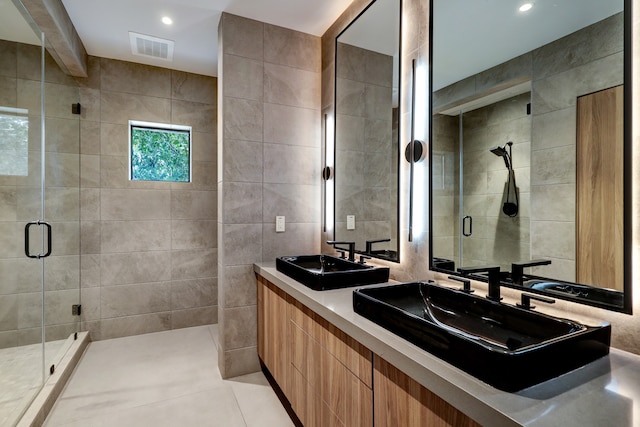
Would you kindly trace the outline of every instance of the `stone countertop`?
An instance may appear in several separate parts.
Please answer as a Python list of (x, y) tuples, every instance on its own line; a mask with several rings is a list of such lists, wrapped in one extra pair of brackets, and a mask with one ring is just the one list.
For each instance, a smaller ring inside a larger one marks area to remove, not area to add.
[[(354, 312), (352, 306), (352, 288), (324, 291), (314, 291), (276, 270), (275, 263), (260, 263), (254, 265), (254, 271), (268, 280), (383, 358), (481, 424), (494, 427), (507, 426), (555, 427), (560, 425), (564, 427), (613, 426), (619, 427), (640, 426), (640, 356), (612, 348), (609, 356), (602, 358), (574, 371), (516, 393), (509, 393), (496, 389), (412, 344)], [(366, 287), (384, 286), (388, 284), (379, 284)]]

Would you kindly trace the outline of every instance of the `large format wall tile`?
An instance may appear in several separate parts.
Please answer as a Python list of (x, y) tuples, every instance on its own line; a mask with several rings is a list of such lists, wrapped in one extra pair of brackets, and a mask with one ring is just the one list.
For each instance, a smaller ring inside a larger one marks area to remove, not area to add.
[(216, 279), (207, 278), (209, 279), (194, 279), (174, 281), (171, 282), (171, 310), (180, 310), (211, 306), (215, 306), (218, 302), (218, 288)]
[(264, 67), (263, 62), (239, 56), (226, 54), (223, 61), (223, 73), (225, 80), (224, 96), (262, 101), (263, 97), (263, 79)]
[(227, 224), (251, 224), (261, 222), (262, 216), (262, 211), (261, 207), (263, 203), (262, 184), (258, 183), (230, 182), (225, 182), (223, 185), (223, 215)]
[(116, 92), (109, 92), (103, 91), (101, 94), (101, 122), (127, 125), (129, 120), (149, 121), (153, 122), (170, 123), (171, 103), (170, 99), (145, 96)]
[(210, 306), (208, 307), (201, 307), (189, 309), (172, 311), (171, 314), (171, 328), (174, 329), (191, 327), (204, 325), (215, 324), (218, 320), (218, 306)]
[(287, 233), (275, 233), (275, 220), (272, 226), (265, 224), (263, 228), (263, 252), (261, 261), (268, 262), (274, 262), (275, 258), (279, 256), (299, 255), (313, 253), (317, 253), (320, 243), (320, 237), (318, 234), (318, 223), (287, 223)]
[(105, 59), (101, 59), (101, 87), (102, 91), (118, 92), (165, 98), (171, 98), (171, 71), (167, 69), (117, 60)]
[(157, 219), (171, 219), (170, 209), (171, 195), (170, 191), (162, 190), (133, 190), (103, 189), (101, 192), (101, 220), (134, 220)]
[(319, 73), (321, 66), (320, 55), (316, 54), (320, 49), (320, 39), (314, 36), (289, 29), (267, 24), (264, 27), (264, 61), (270, 63), (284, 65), (291, 67), (302, 69)]
[(223, 151), (223, 165), (224, 163), (223, 178), (224, 181), (240, 182), (261, 182), (263, 175), (263, 149), (262, 142), (244, 141), (228, 139)]
[(172, 99), (181, 100), (215, 105), (217, 101), (217, 80), (213, 77), (173, 70), (171, 71), (172, 85)]
[(0, 63), (0, 76), (11, 77), (15, 79), (17, 76), (17, 43), (4, 40), (0, 40), (0, 57), (4, 59)]
[(170, 216), (172, 220), (189, 219), (193, 220), (198, 219), (203, 220), (215, 218), (217, 207), (217, 192), (213, 191), (191, 191), (186, 190), (182, 191), (171, 191), (171, 207)]
[(275, 216), (285, 215), (287, 223), (296, 222), (319, 222), (319, 212), (316, 206), (319, 199), (320, 188), (316, 185), (286, 184), (264, 184), (263, 189), (262, 223), (270, 223), (275, 221)]
[(320, 101), (320, 76), (316, 73), (309, 71), (278, 65), (265, 63), (264, 89), (265, 93), (264, 98), (265, 102), (307, 108), (317, 108)]
[(257, 325), (256, 306), (250, 306), (229, 308), (223, 308), (225, 319), (225, 332), (222, 337), (223, 343), (223, 348), (230, 348), (235, 349), (245, 347), (253, 346), (257, 345)]
[(150, 282), (167, 281), (171, 280), (171, 253), (167, 251), (152, 251), (148, 252), (119, 253), (109, 254), (103, 254), (101, 257), (101, 283), (103, 287), (111, 285), (118, 285)]
[(240, 140), (255, 141), (261, 141), (263, 130), (263, 106), (262, 102), (234, 98), (225, 96), (224, 101), (224, 130), (225, 138)]
[(243, 306), (254, 305), (257, 303), (257, 299), (255, 283), (255, 274), (253, 270), (253, 265), (247, 265), (227, 266), (220, 273), (225, 283), (225, 289), (221, 292), (220, 305), (225, 308), (239, 307)]
[(6, 106), (13, 107), (17, 106), (17, 81), (14, 77), (10, 78), (6, 77), (0, 77), (0, 105)]
[(319, 170), (320, 167), (316, 159), (320, 158), (320, 148), (314, 148), (264, 143), (264, 182), (269, 183), (312, 184), (318, 184), (320, 179)]
[(181, 100), (173, 100), (171, 106), (171, 123), (174, 124), (191, 126), (193, 131), (212, 133), (216, 132), (216, 105), (199, 103)]
[(217, 221), (213, 220), (173, 220), (171, 223), (171, 245), (172, 249), (194, 249), (217, 248)]
[(302, 108), (271, 104), (264, 112), (264, 142), (316, 147), (320, 147), (320, 116), (317, 110), (313, 109)]
[(169, 250), (171, 247), (171, 221), (167, 220), (151, 220), (147, 221), (102, 221), (101, 234), (101, 253), (105, 254), (110, 253), (118, 253), (127, 252)]
[(179, 280), (203, 278), (217, 277), (217, 263), (212, 261), (217, 259), (217, 249), (198, 249), (196, 250), (183, 250), (179, 251), (173, 250), (171, 253), (172, 267), (171, 277), (174, 280)]
[(171, 299), (171, 282), (163, 282), (161, 283), (145, 283), (141, 284), (106, 287), (101, 290), (101, 316), (104, 318), (109, 318), (166, 311), (170, 311)]
[(225, 242), (224, 253), (225, 266), (234, 265), (251, 264), (262, 261), (262, 224), (225, 224), (223, 231), (223, 241)]
[(263, 54), (264, 36), (264, 24), (258, 21), (253, 20), (230, 14), (224, 14), (221, 20), (222, 33), (221, 37), (224, 41), (224, 53), (250, 58), (262, 61), (264, 56)]
[(171, 329), (171, 312), (161, 312), (134, 316), (119, 317), (108, 319), (103, 319), (100, 328), (100, 339), (108, 339), (149, 333), (163, 331)]

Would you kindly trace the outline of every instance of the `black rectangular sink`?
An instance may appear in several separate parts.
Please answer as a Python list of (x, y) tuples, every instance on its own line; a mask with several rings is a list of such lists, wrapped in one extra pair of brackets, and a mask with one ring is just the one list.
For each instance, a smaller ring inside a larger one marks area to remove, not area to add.
[(512, 392), (521, 390), (571, 371), (608, 354), (610, 344), (611, 328), (609, 324), (593, 327), (500, 303), (432, 283), (413, 282), (370, 289), (356, 289), (353, 294), (354, 311), (427, 351), (491, 385), (502, 390)]
[(285, 256), (276, 258), (276, 269), (281, 272), (310, 288), (318, 291), (387, 282), (389, 278), (389, 268), (371, 266), (328, 255)]

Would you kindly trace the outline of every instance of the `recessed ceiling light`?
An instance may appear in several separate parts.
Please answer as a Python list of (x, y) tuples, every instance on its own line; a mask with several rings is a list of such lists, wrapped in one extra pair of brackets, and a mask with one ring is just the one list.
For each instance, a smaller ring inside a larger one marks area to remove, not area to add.
[(520, 12), (526, 12), (530, 10), (533, 6), (533, 4), (531, 3), (526, 3), (522, 5), (521, 5), (519, 9)]
[(173, 21), (170, 17), (166, 16), (162, 18), (162, 22), (166, 25), (170, 25), (174, 22)]

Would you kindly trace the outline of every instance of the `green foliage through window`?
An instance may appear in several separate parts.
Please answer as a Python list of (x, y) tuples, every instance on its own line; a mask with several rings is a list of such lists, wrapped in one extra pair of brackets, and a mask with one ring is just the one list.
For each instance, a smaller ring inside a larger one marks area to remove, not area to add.
[(130, 127), (131, 149), (131, 180), (138, 180), (182, 182), (190, 182), (190, 128), (186, 127), (170, 126), (166, 128), (143, 126), (132, 123)]

